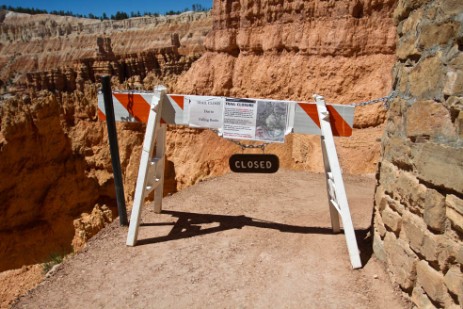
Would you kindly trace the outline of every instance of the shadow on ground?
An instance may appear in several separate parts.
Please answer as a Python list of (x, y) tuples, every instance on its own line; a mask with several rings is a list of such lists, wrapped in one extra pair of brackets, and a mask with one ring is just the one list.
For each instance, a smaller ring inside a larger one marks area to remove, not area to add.
[[(194, 213), (190, 212), (172, 211), (163, 210), (162, 213), (178, 218), (176, 222), (160, 223), (142, 223), (141, 226), (165, 226), (172, 225), (172, 228), (168, 235), (142, 239), (137, 241), (137, 245), (145, 245), (198, 236), (220, 232), (233, 229), (241, 229), (245, 226), (277, 230), (284, 233), (311, 234), (322, 234), (329, 235), (334, 234), (331, 228), (327, 227), (312, 227), (291, 225), (262, 220), (242, 215), (237, 216)], [(367, 263), (372, 255), (372, 242), (370, 228), (365, 229), (359, 229), (355, 231), (363, 266)], [(208, 227), (208, 225), (215, 223), (213, 227)]]

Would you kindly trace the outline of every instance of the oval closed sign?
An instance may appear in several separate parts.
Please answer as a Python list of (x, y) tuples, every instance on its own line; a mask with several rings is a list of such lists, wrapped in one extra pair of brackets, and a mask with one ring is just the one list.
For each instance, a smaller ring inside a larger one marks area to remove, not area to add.
[(279, 167), (279, 159), (276, 155), (270, 154), (235, 154), (230, 157), (229, 162), (230, 169), (234, 172), (239, 173), (274, 173), (278, 171)]

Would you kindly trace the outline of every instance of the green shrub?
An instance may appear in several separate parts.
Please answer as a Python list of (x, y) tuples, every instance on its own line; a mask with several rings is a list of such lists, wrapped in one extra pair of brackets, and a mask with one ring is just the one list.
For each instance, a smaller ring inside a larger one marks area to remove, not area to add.
[(64, 254), (54, 253), (50, 255), (49, 261), (43, 264), (43, 273), (45, 274), (49, 272), (53, 267), (54, 266), (62, 263), (64, 259)]

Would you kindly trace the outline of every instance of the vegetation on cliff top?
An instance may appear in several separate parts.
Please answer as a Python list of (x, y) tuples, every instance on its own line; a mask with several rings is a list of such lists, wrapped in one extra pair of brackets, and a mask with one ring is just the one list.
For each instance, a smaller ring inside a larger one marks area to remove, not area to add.
[[(5, 10), (21, 13), (25, 13), (33, 15), (40, 14), (48, 14), (64, 16), (71, 16), (81, 18), (85, 18), (105, 20), (109, 19), (114, 20), (122, 20), (134, 17), (151, 16), (159, 16), (162, 14), (144, 11), (143, 15), (140, 11), (134, 12), (133, 11), (129, 14), (125, 12), (118, 11), (114, 14), (109, 17), (104, 12), (101, 16), (97, 16), (91, 13), (87, 15), (81, 14), (76, 14), (70, 11), (66, 11), (62, 10), (59, 11), (55, 10), (49, 12), (45, 9), (29, 8), (22, 7), (20, 6), (16, 7), (4, 5), (0, 5), (0, 9)], [(177, 11), (171, 10), (166, 12), (165, 15), (177, 15), (187, 11), (202, 12), (208, 11), (211, 9), (202, 6), (201, 4), (193, 4), (191, 9), (187, 7), (182, 11)]]

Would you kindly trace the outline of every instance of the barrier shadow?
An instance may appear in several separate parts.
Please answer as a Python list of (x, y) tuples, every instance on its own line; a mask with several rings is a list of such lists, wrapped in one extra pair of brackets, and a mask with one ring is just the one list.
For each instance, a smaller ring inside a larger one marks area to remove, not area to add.
[[(173, 225), (168, 235), (142, 239), (137, 241), (137, 245), (143, 245), (154, 244), (179, 239), (188, 238), (220, 232), (233, 229), (241, 229), (246, 226), (253, 227), (277, 230), (284, 233), (334, 235), (331, 227), (311, 227), (285, 224), (261, 220), (241, 215), (236, 216), (228, 215), (205, 214), (177, 211), (163, 210), (161, 214), (166, 214), (179, 219), (175, 222), (169, 223), (143, 223), (139, 226), (164, 226)], [(365, 265), (371, 257), (372, 251), (370, 229), (360, 229), (356, 230), (356, 236), (361, 256), (362, 264)], [(213, 223), (219, 224), (212, 227), (201, 226)]]

